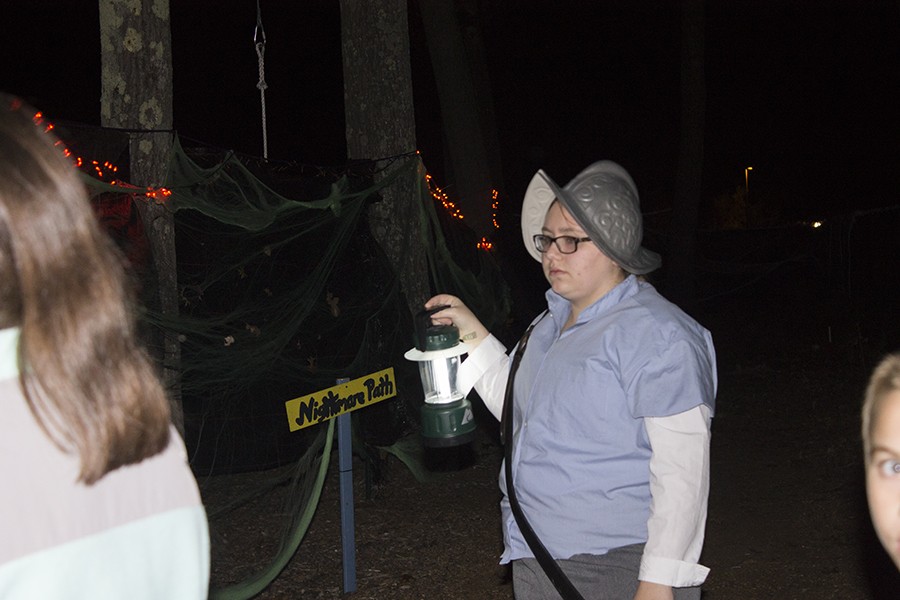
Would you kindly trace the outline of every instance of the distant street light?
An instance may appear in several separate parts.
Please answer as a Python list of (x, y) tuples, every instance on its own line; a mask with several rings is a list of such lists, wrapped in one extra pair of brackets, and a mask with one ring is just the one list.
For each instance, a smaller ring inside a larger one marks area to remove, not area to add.
[(753, 170), (753, 167), (746, 167), (745, 170), (745, 189), (748, 196), (749, 194), (749, 171)]

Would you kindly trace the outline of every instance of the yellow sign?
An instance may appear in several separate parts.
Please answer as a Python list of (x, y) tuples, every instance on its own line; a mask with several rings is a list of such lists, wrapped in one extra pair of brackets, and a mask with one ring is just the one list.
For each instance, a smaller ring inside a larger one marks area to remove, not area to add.
[(320, 391), (313, 394), (289, 400), (285, 404), (289, 426), (291, 432), (322, 422), (345, 413), (359, 409), (392, 397), (397, 396), (393, 367), (341, 384)]

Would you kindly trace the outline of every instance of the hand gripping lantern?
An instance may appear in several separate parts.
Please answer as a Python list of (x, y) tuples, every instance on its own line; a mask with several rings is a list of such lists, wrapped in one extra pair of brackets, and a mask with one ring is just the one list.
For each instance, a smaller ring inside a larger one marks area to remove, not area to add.
[(418, 363), (425, 399), (421, 412), (423, 444), (432, 447), (448, 447), (466, 444), (474, 438), (475, 424), (471, 404), (457, 386), (457, 374), (461, 356), (469, 351), (468, 346), (460, 341), (457, 327), (450, 325), (432, 325), (431, 315), (448, 307), (440, 306), (417, 314), (415, 318), (416, 346), (405, 353), (405, 358)]

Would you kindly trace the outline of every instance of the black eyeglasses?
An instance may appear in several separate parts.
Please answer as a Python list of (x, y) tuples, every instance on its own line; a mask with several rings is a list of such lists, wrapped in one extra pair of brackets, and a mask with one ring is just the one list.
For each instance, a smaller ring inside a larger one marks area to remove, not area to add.
[(590, 241), (590, 237), (585, 237), (579, 238), (571, 236), (565, 236), (551, 237), (541, 234), (533, 235), (533, 241), (536, 248), (539, 252), (544, 253), (550, 248), (551, 243), (555, 243), (561, 254), (571, 254), (577, 251), (579, 242), (585, 242)]

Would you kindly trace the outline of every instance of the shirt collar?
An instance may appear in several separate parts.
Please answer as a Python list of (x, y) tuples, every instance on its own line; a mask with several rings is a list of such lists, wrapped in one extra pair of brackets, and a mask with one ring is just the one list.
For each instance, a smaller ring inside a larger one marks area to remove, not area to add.
[(19, 376), (18, 361), (18, 352), (19, 328), (9, 328), (0, 330), (0, 380), (5, 380), (15, 378)]
[[(636, 294), (639, 290), (640, 284), (636, 276), (631, 274), (602, 297), (584, 310), (578, 317), (578, 322), (592, 319), (604, 313), (624, 300)], [(563, 326), (571, 311), (571, 303), (550, 288), (546, 293), (548, 307), (553, 318), (559, 328)]]

